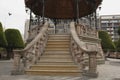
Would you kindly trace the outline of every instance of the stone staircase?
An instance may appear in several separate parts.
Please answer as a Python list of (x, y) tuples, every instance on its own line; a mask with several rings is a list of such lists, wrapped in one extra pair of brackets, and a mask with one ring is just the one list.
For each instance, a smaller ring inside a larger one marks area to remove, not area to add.
[(50, 76), (54, 75), (61, 76), (80, 76), (81, 74), (80, 69), (79, 69), (77, 64), (75, 64), (73, 58), (72, 59), (72, 54), (70, 52), (70, 35), (49, 35), (49, 36), (48, 40), (47, 45), (43, 54), (37, 64), (31, 66), (30, 69), (28, 69), (25, 71), (27, 75), (46, 75)]

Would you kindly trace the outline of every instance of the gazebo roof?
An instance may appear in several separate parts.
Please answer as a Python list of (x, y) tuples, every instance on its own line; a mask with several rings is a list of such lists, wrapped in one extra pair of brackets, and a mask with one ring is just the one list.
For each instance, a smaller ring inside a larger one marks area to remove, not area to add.
[[(76, 18), (76, 0), (44, 0), (45, 1), (44, 6), (44, 16), (49, 18), (64, 19), (71, 19)], [(94, 12), (100, 4), (101, 4), (102, 0), (78, 0), (79, 2), (78, 1), (79, 8), (78, 6), (79, 12), (79, 18), (85, 16)], [(43, 0), (29, 0), (25, 0), (25, 3), (26, 7), (30, 8), (33, 13), (37, 15), (42, 16), (43, 14)]]

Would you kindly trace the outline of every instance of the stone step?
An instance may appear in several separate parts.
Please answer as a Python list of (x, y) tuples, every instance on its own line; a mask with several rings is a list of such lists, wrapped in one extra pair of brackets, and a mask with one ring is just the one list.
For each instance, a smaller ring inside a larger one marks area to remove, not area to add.
[(67, 39), (59, 40), (60, 39), (56, 40), (52, 40), (48, 39), (48, 42), (69, 42), (71, 40)]
[(63, 56), (65, 57), (61, 56), (60, 57), (58, 56), (43, 56), (39, 59), (54, 59), (52, 58), (57, 59), (68, 59), (66, 60), (73, 58), (70, 56)]
[(49, 41), (48, 43), (47, 41), (47, 45), (57, 45), (55, 44), (59, 45), (63, 45), (61, 44), (65, 45), (63, 44), (68, 45), (71, 43), (68, 41)]
[(65, 47), (57, 48), (59, 47), (49, 48), (48, 47), (44, 50), (47, 51), (69, 51), (69, 48), (63, 48)]
[(69, 48), (67, 47), (46, 47), (46, 50), (69, 50)]
[(63, 62), (67, 63), (68, 61), (68, 63), (75, 62), (71, 59), (40, 59), (41, 60), (37, 62), (40, 62), (38, 63), (43, 62), (41, 63), (45, 62), (49, 62), (51, 63), (54, 62), (52, 63), (57, 62), (59, 63), (59, 62), (63, 63), (61, 62), (65, 63)]
[(50, 76), (81, 76), (81, 72), (78, 70), (26, 70), (26, 74), (29, 75), (42, 75), (45, 76), (43, 75), (47, 76), (45, 75)]
[(73, 62), (38, 62), (37, 65), (74, 65), (76, 64), (72, 61)]
[(60, 34), (62, 35), (53, 34), (52, 36), (52, 34), (48, 36), (53, 37), (70, 37), (70, 35), (66, 35), (64, 34), (65, 35)]
[(70, 36), (68, 35), (49, 35), (49, 38), (47, 39), (52, 40), (70, 40)]
[(62, 55), (70, 55), (70, 52), (68, 51), (44, 51), (46, 52), (42, 54), (45, 55), (57, 55), (55, 54)]
[(44, 55), (40, 57), (49, 58), (47, 57), (52, 58), (72, 58), (72, 56), (70, 55), (66, 55), (62, 54), (64, 55), (54, 54), (56, 55)]
[(56, 58), (53, 58), (47, 57), (48, 58), (44, 57), (46, 58), (42, 57), (41, 56), (40, 61), (49, 61), (53, 62), (56, 61), (54, 62), (59, 61), (63, 61), (61, 62), (68, 61), (73, 61), (72, 58), (58, 58), (60, 57)]
[(66, 48), (69, 48), (70, 46), (71, 45), (59, 44), (60, 45), (56, 44), (49, 44), (45, 47), (50, 47), (53, 48), (55, 47), (60, 48), (64, 48), (62, 47)]
[(33, 65), (29, 68), (32, 70), (78, 70), (78, 66), (76, 65)]

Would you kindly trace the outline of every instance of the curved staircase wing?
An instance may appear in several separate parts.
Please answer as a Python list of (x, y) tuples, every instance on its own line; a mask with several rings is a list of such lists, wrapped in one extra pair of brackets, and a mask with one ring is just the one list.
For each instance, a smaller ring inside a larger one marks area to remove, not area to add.
[(41, 55), (43, 54), (44, 50), (44, 49), (46, 45), (48, 34), (48, 23), (46, 22), (43, 26), (39, 33), (37, 33), (39, 34), (34, 36), (36, 36), (24, 49), (20, 50), (14, 50), (14, 71), (13, 69), (12, 74), (20, 74), (24, 73), (24, 70), (28, 68), (33, 64), (36, 64), (38, 60), (39, 60)]
[(90, 30), (86, 28), (89, 28), (85, 26), (80, 24), (76, 24), (73, 22), (72, 21), (70, 25), (71, 37), (71, 52), (75, 61), (78, 65), (81, 65), (81, 70), (84, 70), (87, 65), (89, 67), (87, 71), (86, 70), (84, 71), (88, 76), (92, 76), (93, 77), (98, 75), (97, 72), (97, 64), (101, 62), (98, 61), (100, 61), (104, 63), (104, 57), (101, 47), (100, 43), (100, 39), (99, 39), (95, 30), (88, 31)]

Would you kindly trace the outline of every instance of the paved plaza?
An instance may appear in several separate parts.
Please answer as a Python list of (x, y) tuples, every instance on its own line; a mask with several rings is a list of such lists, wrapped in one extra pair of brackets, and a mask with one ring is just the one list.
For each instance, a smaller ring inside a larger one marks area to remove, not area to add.
[(82, 79), (79, 77), (62, 77), (56, 76), (52, 77), (48, 76), (32, 76), (20, 75), (12, 76), (11, 77), (10, 72), (12, 69), (12, 61), (0, 61), (0, 80), (120, 80), (120, 60), (116, 59), (107, 59), (107, 60), (104, 65), (100, 65), (98, 66), (99, 76), (98, 78), (91, 78), (83, 77), (83, 79)]

